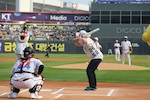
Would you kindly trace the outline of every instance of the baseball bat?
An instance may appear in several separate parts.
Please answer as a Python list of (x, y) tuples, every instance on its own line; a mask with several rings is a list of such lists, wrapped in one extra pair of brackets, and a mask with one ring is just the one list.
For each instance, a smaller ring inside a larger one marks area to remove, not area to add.
[(88, 35), (90, 35), (100, 30), (100, 28), (97, 28), (93, 30), (89, 32), (88, 31)]
[(87, 33), (84, 37), (87, 37), (100, 30), (100, 28), (97, 28)]

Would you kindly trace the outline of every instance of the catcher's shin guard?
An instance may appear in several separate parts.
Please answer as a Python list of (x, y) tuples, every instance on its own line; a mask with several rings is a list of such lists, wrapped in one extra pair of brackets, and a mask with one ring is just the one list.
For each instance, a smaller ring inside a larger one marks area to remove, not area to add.
[(39, 92), (41, 90), (42, 86), (41, 84), (36, 84), (33, 88), (29, 89), (29, 92), (32, 93)]
[(20, 91), (20, 89), (15, 88), (11, 83), (10, 86), (11, 92), (14, 92), (19, 93)]

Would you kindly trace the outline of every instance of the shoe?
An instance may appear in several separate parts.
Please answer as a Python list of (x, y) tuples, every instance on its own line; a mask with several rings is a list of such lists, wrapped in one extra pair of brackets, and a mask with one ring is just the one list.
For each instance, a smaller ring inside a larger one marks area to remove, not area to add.
[(17, 94), (19, 93), (13, 92), (9, 94), (8, 97), (8, 98), (13, 99), (17, 98)]
[(30, 96), (31, 99), (40, 99), (44, 97), (37, 95), (39, 94), (31, 93)]
[(86, 91), (95, 90), (97, 89), (92, 87), (88, 87), (84, 89)]

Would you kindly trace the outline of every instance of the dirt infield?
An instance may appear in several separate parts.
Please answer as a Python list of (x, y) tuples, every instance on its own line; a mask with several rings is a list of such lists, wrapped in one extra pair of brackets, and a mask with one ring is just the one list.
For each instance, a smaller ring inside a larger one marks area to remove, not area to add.
[[(128, 84), (110, 83), (100, 83), (99, 81), (98, 86), (99, 86), (97, 90), (95, 91), (84, 91), (85, 86), (87, 86), (87, 82), (50, 82), (46, 81), (40, 93), (43, 97), (42, 100), (79, 100), (77, 99), (84, 100), (122, 100), (150, 100), (150, 94), (149, 96), (150, 90), (150, 85), (142, 85)], [(3, 100), (8, 100), (7, 97), (7, 96), (9, 92), (9, 82), (0, 82), (0, 99)], [(21, 90), (20, 94), (19, 94), (17, 99), (20, 100), (29, 100), (29, 95), (28, 90)]]
[[(89, 85), (88, 84), (87, 82), (56, 82), (46, 81), (40, 93), (43, 97), (42, 100), (79, 100), (77, 99), (84, 100), (150, 100), (150, 94), (149, 96), (150, 90), (150, 85), (143, 85), (131, 84), (113, 83), (106, 83), (98, 82), (98, 89), (95, 91), (84, 91), (84, 88)], [(104, 63), (100, 64), (99, 67), (100, 70), (150, 70), (149, 68), (147, 68), (139, 66), (133, 66), (118, 64), (113, 63), (114, 61), (113, 61), (112, 60), (107, 62), (112, 62), (112, 63), (106, 63), (107, 61)], [(7, 97), (7, 96), (9, 93), (9, 82), (7, 81), (2, 82), (1, 80), (0, 85), (0, 100), (8, 100)], [(84, 62), (86, 63), (78, 64), (74, 64), (59, 66), (52, 66), (55, 68), (68, 68), (85, 69), (88, 63), (87, 64), (88, 59), (81, 59), (86, 61)], [(17, 99), (20, 100), (29, 100), (29, 94), (28, 90), (24, 89), (25, 90), (21, 90), (20, 94), (19, 94)], [(48, 60), (52, 61), (55, 60), (59, 60), (61, 59), (51, 58), (40, 59), (43, 60)], [(4, 61), (9, 61), (9, 59), (7, 59), (7, 60), (3, 58)], [(65, 59), (68, 60), (78, 60), (76, 59)], [(11, 58), (10, 58), (11, 61), (16, 60)]]
[[(124, 64), (125, 65), (121, 64), (109, 63), (101, 63), (98, 68), (100, 70), (150, 70), (150, 68), (143, 67), (139, 66), (133, 66), (133, 65), (131, 66)], [(86, 62), (87, 63), (75, 64), (71, 64), (60, 66), (52, 66), (50, 67), (57, 68), (62, 68), (77, 69), (86, 69), (88, 63)]]

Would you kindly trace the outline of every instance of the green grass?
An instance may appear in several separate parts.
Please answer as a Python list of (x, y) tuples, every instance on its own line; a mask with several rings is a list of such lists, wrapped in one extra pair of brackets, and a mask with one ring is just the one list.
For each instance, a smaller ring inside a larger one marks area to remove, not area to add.
[[(66, 58), (86, 58), (88, 57), (84, 54), (50, 54), (50, 57), (53, 58), (60, 58), (60, 60), (58, 61), (43, 61), (45, 68), (43, 73), (47, 81), (78, 81), (87, 82), (87, 78), (85, 69), (67, 69), (57, 68), (53, 68), (50, 66), (55, 66), (68, 64), (79, 63), (85, 63), (85, 61), (64, 61), (62, 60), (61, 62), (61, 59)], [(141, 70), (137, 71), (131, 70), (133, 71), (121, 70), (103, 70), (99, 71), (96, 71), (97, 81), (100, 82), (114, 82), (123, 83), (142, 84), (150, 84), (150, 70)], [(10, 75), (10, 71), (15, 61), (5, 62), (0, 61), (0, 80), (5, 81), (9, 80)], [(150, 56), (142, 55), (132, 55), (131, 58), (133, 60), (141, 60), (141, 62), (136, 62), (132, 62), (133, 65), (136, 65), (146, 67), (150, 67), (150, 63), (148, 62), (142, 62), (144, 60), (150, 60)], [(1, 52), (0, 57), (1, 58), (15, 58), (15, 54), (10, 53), (2, 54)], [(114, 55), (110, 56), (104, 55), (104, 62), (105, 64), (105, 59), (107, 61), (107, 59), (114, 59)], [(44, 58), (44, 54), (36, 54), (36, 57), (40, 58)], [(113, 63), (111, 62), (106, 62), (107, 63)], [(118, 62), (116, 63), (120, 63), (122, 62)]]

